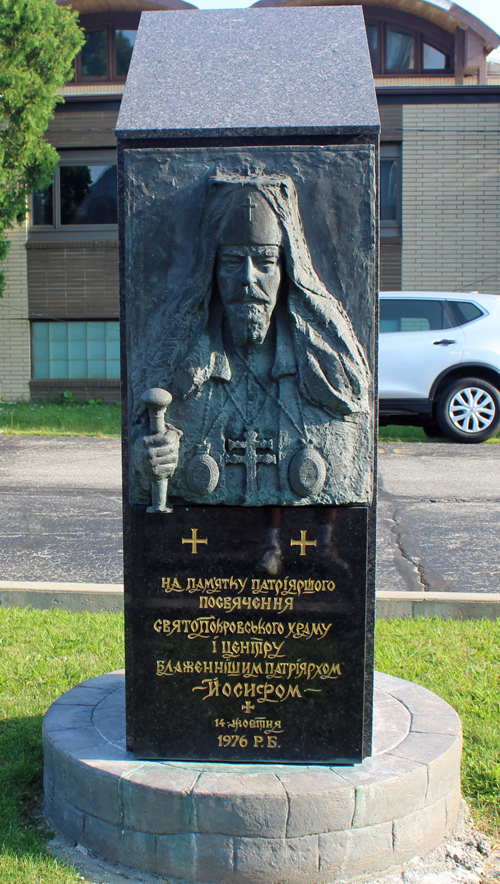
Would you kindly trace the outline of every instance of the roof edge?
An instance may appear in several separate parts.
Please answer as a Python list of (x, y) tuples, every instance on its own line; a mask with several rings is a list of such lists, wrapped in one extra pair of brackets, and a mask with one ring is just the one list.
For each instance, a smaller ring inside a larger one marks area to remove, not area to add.
[[(407, 9), (403, 10), (398, 0), (378, 5), (377, 0), (367, 0), (370, 5), (393, 8), (416, 15), (421, 18), (426, 17), (418, 14), (418, 8), (422, 5), (439, 9), (457, 21), (459, 27), (469, 28), (478, 34), (485, 42), (488, 53), (500, 46), (500, 35), (493, 31), (489, 26), (454, 2), (432, 2), (432, 0), (416, 0), (414, 11)], [(260, 7), (272, 7), (295, 8), (301, 4), (294, 0), (258, 0), (249, 8)], [(305, 5), (311, 5), (338, 6), (346, 3), (346, 0), (332, 0), (332, 2), (315, 2), (311, 3), (306, 1)], [(348, 5), (356, 3), (362, 6), (362, 0), (347, 0)]]

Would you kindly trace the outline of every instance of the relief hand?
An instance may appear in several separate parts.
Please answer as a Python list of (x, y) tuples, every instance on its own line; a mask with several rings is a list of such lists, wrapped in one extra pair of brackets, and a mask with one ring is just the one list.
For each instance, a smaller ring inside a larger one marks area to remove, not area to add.
[(152, 505), (147, 508), (147, 512), (172, 512), (167, 506), (168, 479), (173, 475), (177, 465), (179, 449), (179, 441), (182, 433), (171, 425), (165, 425), (165, 410), (172, 400), (171, 393), (160, 388), (151, 388), (140, 397), (149, 410), (150, 426), (151, 435), (144, 437), (144, 472), (151, 483)]

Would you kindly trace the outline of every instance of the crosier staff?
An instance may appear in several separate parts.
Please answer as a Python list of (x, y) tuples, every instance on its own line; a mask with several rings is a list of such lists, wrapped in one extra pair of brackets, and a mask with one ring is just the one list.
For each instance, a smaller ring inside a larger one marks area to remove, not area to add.
[[(141, 401), (145, 404), (149, 411), (150, 433), (156, 443), (162, 442), (167, 434), (167, 428), (165, 424), (165, 415), (167, 407), (172, 401), (172, 395), (167, 391), (158, 387), (147, 390), (141, 397)], [(149, 476), (151, 487), (151, 506), (147, 507), (147, 512), (154, 513), (172, 513), (172, 508), (167, 506), (168, 476), (156, 474), (155, 465), (153, 465)], [(169, 426), (168, 431), (174, 431), (180, 437), (183, 432)], [(175, 471), (174, 465), (171, 474)]]

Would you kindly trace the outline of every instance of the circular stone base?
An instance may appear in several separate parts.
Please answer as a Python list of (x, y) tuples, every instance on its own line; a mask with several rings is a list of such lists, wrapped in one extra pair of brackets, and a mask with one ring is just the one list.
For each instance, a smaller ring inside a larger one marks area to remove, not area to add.
[(378, 673), (375, 678), (374, 755), (355, 766), (252, 765), (190, 762), (146, 762), (138, 760), (125, 750), (125, 704), (123, 671), (88, 680), (60, 697), (48, 710), (44, 723), (45, 785), (46, 814), (53, 827), (101, 857), (147, 873), (206, 884), (274, 884), (281, 881), (302, 883), (332, 882), (385, 871), (436, 847), (454, 828), (460, 804), (461, 724), (456, 712), (440, 698), (418, 685)]

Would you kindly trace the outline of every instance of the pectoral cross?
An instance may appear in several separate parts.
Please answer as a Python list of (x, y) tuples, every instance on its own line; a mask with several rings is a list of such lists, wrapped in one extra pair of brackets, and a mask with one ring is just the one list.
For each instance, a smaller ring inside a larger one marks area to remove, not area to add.
[(263, 453), (262, 449), (273, 449), (274, 443), (272, 439), (259, 439), (257, 431), (251, 430), (244, 434), (245, 439), (241, 441), (228, 440), (228, 445), (230, 452), (241, 448), (245, 454), (226, 454), (226, 463), (235, 464), (243, 464), (246, 469), (246, 482), (245, 505), (258, 505), (257, 464), (277, 464), (277, 458), (275, 454)]
[(244, 208), (248, 210), (248, 220), (251, 221), (252, 219), (252, 210), (253, 208), (257, 208), (257, 205), (253, 203), (250, 196), (248, 196), (244, 206)]

